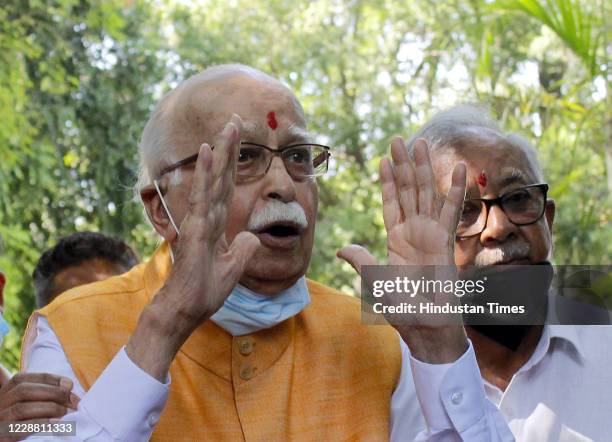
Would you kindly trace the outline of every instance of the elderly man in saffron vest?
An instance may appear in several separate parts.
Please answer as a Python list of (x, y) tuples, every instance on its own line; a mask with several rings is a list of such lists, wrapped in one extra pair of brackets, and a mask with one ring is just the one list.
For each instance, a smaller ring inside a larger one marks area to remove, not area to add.
[[(359, 302), (305, 277), (312, 251), (318, 200), (316, 177), (326, 172), (330, 149), (313, 143), (307, 129), (303, 111), (295, 96), (278, 80), (247, 66), (234, 65), (213, 67), (185, 81), (161, 100), (144, 129), (140, 146), (142, 162), (139, 190), (150, 221), (164, 241), (151, 259), (123, 275), (67, 292), (32, 317), (24, 341), (22, 368), (28, 371), (48, 371), (75, 380), (74, 393), (81, 397), (77, 410), (63, 418), (76, 421), (78, 440), (246, 441), (321, 440), (409, 440), (429, 438), (414, 390), (425, 389), (431, 366), (474, 357), (463, 327), (398, 327), (361, 325)], [(404, 191), (410, 159), (401, 138), (393, 141), (392, 158), (381, 162), (381, 179), (391, 264), (452, 264), (453, 237), (465, 191), (465, 167), (459, 164), (451, 175), (447, 200), (441, 211), (434, 203), (433, 174), (426, 146), (418, 147), (415, 156), (417, 210)], [(474, 403), (462, 405), (462, 435), (474, 436), (471, 440), (507, 440), (507, 429), (493, 425), (495, 408), (479, 400)], [(348, 248), (342, 256), (356, 263), (360, 251)], [(440, 401), (435, 392), (430, 400)]]

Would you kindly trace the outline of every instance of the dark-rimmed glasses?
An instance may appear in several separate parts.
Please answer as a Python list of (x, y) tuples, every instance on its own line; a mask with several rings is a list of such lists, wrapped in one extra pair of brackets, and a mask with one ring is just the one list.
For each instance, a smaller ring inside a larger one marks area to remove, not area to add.
[(457, 238), (464, 238), (477, 235), (483, 232), (486, 226), (490, 209), (494, 205), (498, 205), (512, 223), (518, 226), (534, 224), (544, 215), (546, 204), (548, 184), (542, 183), (524, 186), (505, 193), (496, 198), (490, 199), (481, 198), (465, 200), (463, 209), (457, 229)]
[[(280, 156), (288, 173), (293, 179), (298, 180), (320, 176), (327, 172), (330, 154), (330, 147), (323, 145), (311, 143), (303, 143), (290, 145), (277, 150), (264, 145), (250, 142), (241, 142), (237, 165), (236, 177), (242, 179), (258, 178), (265, 175), (268, 171), (275, 156)], [(198, 153), (163, 168), (160, 172), (160, 176), (197, 161)]]

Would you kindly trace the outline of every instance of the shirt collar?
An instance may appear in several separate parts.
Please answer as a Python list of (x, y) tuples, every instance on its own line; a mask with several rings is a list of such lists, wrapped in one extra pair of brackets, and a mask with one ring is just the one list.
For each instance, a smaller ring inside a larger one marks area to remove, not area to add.
[[(520, 370), (525, 371), (540, 363), (549, 351), (565, 351), (569, 350), (575, 352), (579, 361), (583, 361), (586, 355), (582, 346), (575, 325), (559, 325), (545, 324), (539, 341), (534, 352), (529, 360)], [(556, 345), (551, 349), (553, 340), (569, 344), (566, 346), (560, 346)]]
[(583, 359), (586, 355), (578, 333), (575, 325), (556, 325), (548, 324), (544, 327), (548, 329), (549, 341), (556, 338), (565, 341), (572, 345), (577, 354)]
[(563, 300), (556, 294), (555, 290), (551, 289), (548, 294), (547, 317), (540, 342), (545, 344), (545, 353), (549, 349), (550, 343), (553, 339), (557, 339), (568, 342), (573, 347), (575, 351), (582, 359), (586, 356), (577, 330), (576, 325), (566, 324), (559, 324), (559, 319), (555, 313), (558, 303)]

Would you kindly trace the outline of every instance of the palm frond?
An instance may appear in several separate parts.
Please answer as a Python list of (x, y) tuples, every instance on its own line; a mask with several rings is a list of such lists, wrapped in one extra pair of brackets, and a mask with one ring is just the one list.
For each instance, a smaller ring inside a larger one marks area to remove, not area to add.
[(594, 35), (594, 29), (592, 25), (595, 18), (586, 11), (578, 0), (497, 0), (491, 4), (492, 11), (519, 12), (526, 14), (549, 28), (581, 59), (591, 76), (595, 76), (598, 70), (597, 51), (602, 35)]

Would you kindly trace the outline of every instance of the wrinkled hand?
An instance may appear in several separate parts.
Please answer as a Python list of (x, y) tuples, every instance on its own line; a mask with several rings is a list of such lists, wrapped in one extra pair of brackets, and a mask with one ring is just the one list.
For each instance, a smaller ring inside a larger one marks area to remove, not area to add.
[(70, 379), (46, 373), (19, 373), (0, 389), (0, 441), (12, 441), (27, 437), (26, 432), (19, 435), (10, 435), (7, 429), (9, 423), (36, 423), (41, 424), (48, 423), (52, 419), (59, 419), (67, 413), (76, 409), (80, 399), (71, 392), (73, 384)]
[[(466, 169), (464, 164), (457, 165), (453, 171), (451, 188), (443, 204), (439, 204), (435, 179), (426, 142), (420, 139), (414, 145), (414, 165), (410, 159), (404, 142), (400, 137), (392, 141), (391, 152), (393, 163), (386, 157), (381, 160), (380, 173), (384, 223), (387, 234), (388, 264), (404, 266), (439, 266), (440, 272), (436, 277), (446, 279), (456, 279), (456, 270), (454, 262), (454, 244), (455, 234), (465, 195), (466, 183)], [(426, 361), (439, 363), (453, 361), (465, 351), (467, 343), (460, 317), (446, 318), (437, 325), (428, 320), (423, 320), (417, 315), (403, 315), (401, 321), (390, 321), (411, 349), (413, 356)], [(365, 265), (379, 265), (378, 261), (364, 248), (351, 244), (339, 251), (338, 256), (346, 260), (361, 274), (361, 267)], [(454, 296), (436, 294), (434, 302), (439, 304), (445, 302), (459, 302)], [(411, 267), (413, 279), (419, 279), (415, 272)]]
[(259, 239), (251, 232), (241, 232), (236, 236), (231, 244), (226, 243), (225, 232), (228, 210), (234, 190), (234, 181), (242, 124), (238, 116), (234, 115), (216, 141), (214, 154), (206, 143), (201, 147), (196, 166), (189, 202), (188, 211), (180, 227), (180, 233), (175, 249), (175, 261), (170, 275), (165, 285), (165, 289), (173, 294), (174, 301), (180, 303), (179, 310), (186, 318), (198, 325), (216, 312), (222, 305), (241, 276), (247, 263), (259, 246)]
[(241, 276), (248, 262), (259, 246), (259, 239), (250, 232), (240, 232), (229, 245), (226, 239), (225, 231), (229, 205), (234, 191), (234, 180), (242, 126), (240, 118), (235, 114), (214, 143), (214, 153), (207, 144), (201, 146), (193, 178), (187, 213), (181, 224), (179, 237), (174, 248), (175, 258), (169, 277), (142, 313), (137, 327), (126, 347), (126, 351), (131, 360), (150, 375), (163, 382), (166, 377), (171, 363), (179, 349), (196, 328), (211, 317), (222, 305)]

